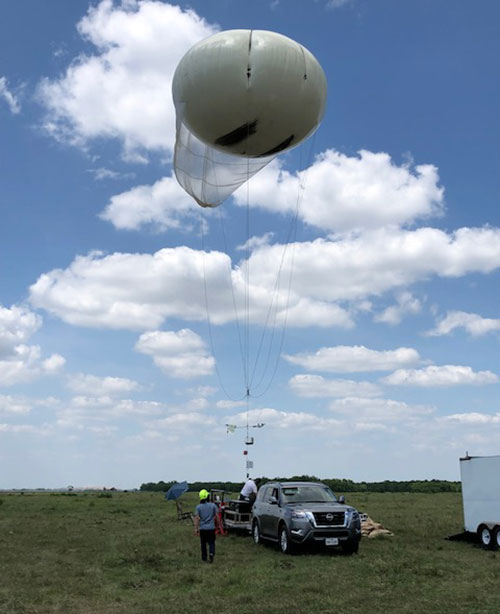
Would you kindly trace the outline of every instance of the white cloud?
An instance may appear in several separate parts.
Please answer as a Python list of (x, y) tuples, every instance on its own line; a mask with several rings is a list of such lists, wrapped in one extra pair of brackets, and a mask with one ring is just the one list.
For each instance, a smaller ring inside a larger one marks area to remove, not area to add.
[(293, 377), (289, 380), (289, 384), (293, 392), (299, 396), (304, 397), (329, 397), (333, 398), (348, 397), (376, 397), (382, 394), (380, 388), (375, 384), (369, 382), (338, 379), (327, 379), (317, 375), (300, 374)]
[[(322, 327), (336, 327), (348, 329), (354, 327), (354, 322), (349, 312), (337, 304), (301, 296), (296, 293), (291, 293), (287, 299), (283, 294), (278, 300), (279, 304), (276, 322), (279, 326), (285, 322), (290, 326), (299, 327), (317, 326)], [(254, 292), (261, 292), (261, 304), (254, 306), (259, 308), (252, 312), (251, 322), (262, 322), (267, 307), (265, 301), (272, 301), (272, 294), (267, 294), (268, 289), (260, 289), (254, 284)]]
[(115, 396), (121, 396), (130, 392), (140, 389), (139, 383), (126, 378), (112, 377), (111, 376), (103, 377), (80, 373), (75, 375), (69, 376), (67, 383), (68, 388), (73, 392), (78, 394), (98, 396), (110, 395)]
[(113, 398), (109, 396), (100, 396), (98, 397), (81, 395), (77, 395), (71, 399), (70, 408), (72, 412), (75, 409), (79, 410), (81, 409), (96, 408), (100, 410), (103, 408), (112, 406), (114, 402)]
[(354, 0), (327, 0), (326, 4), (326, 8), (334, 10), (335, 9), (340, 8), (352, 2)]
[(153, 363), (169, 376), (181, 378), (192, 378), (211, 374), (214, 370), (215, 362), (214, 358), (209, 355), (201, 337), (189, 329), (183, 329), (177, 332), (173, 331), (150, 331), (141, 335), (135, 347), (137, 351), (153, 356)]
[[(277, 159), (250, 180), (250, 202), (254, 206), (281, 213), (292, 213), (296, 210), (298, 195), (302, 199), (298, 216), (309, 225), (335, 233), (374, 229), (389, 226), (398, 226), (411, 223), (417, 219), (443, 214), (443, 188), (439, 187), (437, 169), (431, 165), (419, 165), (412, 169), (408, 164), (397, 167), (387, 153), (375, 153), (364, 150), (360, 151), (358, 156), (350, 157), (333, 150), (327, 150), (318, 156), (310, 168), (293, 174), (283, 169), (283, 162)], [(247, 203), (247, 188), (243, 187), (235, 193), (235, 201), (242, 206)], [(302, 194), (300, 186), (303, 182), (307, 187)]]
[[(184, 247), (162, 249), (154, 254), (113, 254), (107, 257), (97, 253), (78, 258), (66, 270), (56, 269), (41, 276), (30, 289), (32, 304), (45, 309), (72, 324), (94, 327), (122, 328), (145, 330), (157, 328), (170, 316), (195, 321), (206, 320), (207, 306), (204, 292), (205, 282), (208, 289), (209, 314), (212, 324), (221, 324), (235, 320), (233, 291), (240, 317), (245, 306), (246, 282), (241, 266), (231, 271), (229, 256), (220, 252), (205, 253)], [(271, 302), (276, 312), (275, 320), (280, 326), (286, 319), (289, 325), (351, 326), (352, 322), (347, 312), (337, 305), (293, 295), (289, 297), (286, 290), (275, 294), (275, 278), (270, 289), (254, 286), (250, 292), (250, 321), (263, 323), (267, 320)]]
[(208, 385), (199, 385), (192, 388), (183, 388), (177, 392), (180, 394), (189, 394), (195, 397), (201, 397), (205, 398), (214, 395), (218, 390), (216, 387)]
[(208, 400), (202, 396), (197, 398), (192, 398), (186, 402), (186, 408), (190, 411), (200, 411), (208, 408), (209, 404)]
[[(363, 433), (388, 433), (392, 437), (405, 437), (409, 432), (414, 434), (418, 432), (422, 437), (428, 437), (429, 431), (435, 428), (434, 409), (418, 405), (413, 406), (405, 403), (388, 399), (371, 399), (350, 397), (333, 401), (330, 405), (332, 415), (325, 417), (308, 411), (294, 412), (281, 411), (271, 408), (253, 409), (248, 412), (249, 423), (265, 423), (263, 434), (273, 428), (273, 438), (277, 429), (288, 430), (287, 437), (292, 436), (291, 430), (296, 430), (301, 436), (299, 444), (301, 450), (304, 444), (303, 436), (308, 431), (314, 434), (316, 446), (319, 437), (323, 435), (331, 442), (333, 436), (343, 441), (357, 433), (364, 437)], [(226, 421), (231, 424), (242, 425), (246, 424), (247, 412), (226, 416)], [(360, 450), (367, 451), (368, 439), (358, 439)], [(385, 438), (386, 444), (391, 441)], [(288, 438), (287, 443), (293, 441)]]
[(6, 395), (0, 395), (0, 415), (15, 414), (29, 414), (32, 408), (32, 403), (25, 399), (19, 397), (15, 397)]
[(39, 426), (24, 424), (12, 424), (0, 423), (0, 432), (17, 434), (18, 433), (24, 433), (39, 434), (43, 435), (47, 434), (51, 430), (46, 426)]
[(99, 429), (102, 434), (111, 433), (118, 429), (117, 421), (131, 417), (136, 419), (149, 418), (160, 415), (165, 411), (161, 403), (154, 401), (138, 401), (130, 399), (117, 399), (110, 395), (98, 396), (79, 395), (71, 399), (69, 403), (65, 403), (63, 407), (57, 411), (57, 426), (66, 429), (71, 429), (79, 431)]
[(186, 232), (193, 227), (186, 224), (186, 220), (190, 218), (194, 220), (198, 219), (200, 214), (199, 205), (181, 189), (175, 177), (169, 176), (158, 181), (152, 185), (143, 185), (135, 187), (126, 192), (113, 196), (100, 216), (104, 220), (110, 221), (118, 229), (136, 230), (145, 225), (153, 225), (157, 229), (163, 231), (171, 229), (181, 229)]
[(41, 376), (51, 375), (57, 372), (63, 367), (66, 359), (55, 353), (47, 358), (42, 357), (41, 348), (37, 345), (30, 346), (25, 343), (40, 327), (42, 323), (42, 318), (25, 308), (13, 306), (9, 309), (0, 306), (0, 386), (9, 386), (21, 382), (25, 382)]
[[(374, 229), (386, 226), (397, 226), (412, 222), (416, 219), (441, 214), (443, 209), (443, 190), (437, 185), (438, 179), (436, 168), (428, 165), (418, 166), (413, 170), (407, 165), (396, 167), (387, 154), (362, 151), (358, 157), (351, 157), (329, 150), (319, 156), (314, 164), (303, 174), (307, 176), (307, 190), (301, 191), (299, 173), (293, 175), (282, 168), (283, 161), (276, 160), (252, 179), (249, 190), (246, 186), (235, 193), (236, 204), (247, 206), (247, 194), (250, 194), (250, 205), (285, 214), (294, 215), (299, 193), (302, 200), (298, 215), (308, 224), (334, 233)], [(100, 217), (111, 222), (118, 228), (137, 229), (145, 225), (153, 225), (162, 230), (182, 227), (188, 218), (197, 216), (198, 206), (179, 186), (173, 174), (150, 185), (142, 185), (112, 197)], [(261, 237), (252, 237), (241, 249), (248, 246), (254, 249), (260, 245), (269, 243), (273, 235), (269, 232)]]
[(10, 110), (13, 114), (18, 114), (21, 110), (20, 103), (18, 97), (13, 93), (9, 89), (7, 85), (7, 79), (4, 77), (0, 77), (0, 99), (4, 99), (8, 106)]
[(100, 181), (107, 180), (130, 179), (136, 175), (133, 173), (123, 173), (102, 167), (93, 169), (89, 169), (88, 172), (94, 176), (96, 180)]
[(442, 417), (440, 421), (462, 424), (468, 426), (481, 426), (495, 424), (500, 424), (500, 415), (499, 411), (494, 414), (488, 414), (476, 412), (463, 412), (465, 413), (452, 414)]
[(156, 254), (123, 254), (117, 253), (103, 257), (95, 252), (85, 257), (77, 257), (67, 270), (56, 269), (41, 277), (31, 288), (31, 299), (33, 303), (57, 315), (64, 320), (72, 324), (88, 326), (145, 330), (157, 328), (168, 317), (182, 317), (193, 320), (203, 320), (206, 316), (205, 302), (203, 292), (203, 276), (205, 272), (208, 285), (217, 288), (227, 281), (228, 257), (221, 253), (202, 254), (186, 247), (159, 250)]
[(224, 400), (220, 400), (216, 402), (216, 407), (219, 409), (223, 410), (227, 410), (245, 406), (246, 402), (247, 401), (238, 401)]
[(65, 364), (66, 360), (61, 356), (57, 354), (52, 354), (49, 358), (42, 360), (41, 365), (41, 372), (47, 374), (52, 374), (56, 373), (62, 369)]
[[(500, 229), (487, 228), (462, 228), (449, 235), (438, 229), (424, 228), (412, 231), (384, 229), (335, 240), (322, 239), (289, 245), (283, 259), (284, 245), (260, 246), (250, 256), (249, 320), (253, 323), (265, 323), (272, 305), (271, 321), (281, 326), (286, 320), (289, 326), (353, 327), (352, 315), (340, 302), (352, 302), (354, 311), (365, 300), (434, 276), (457, 277), (473, 272), (488, 273), (500, 267)], [(45, 309), (73, 325), (144, 330), (159, 328), (166, 318), (175, 317), (196, 321), (206, 319), (205, 282), (207, 287), (210, 317), (213, 324), (221, 324), (235, 320), (233, 293), (239, 314), (243, 313), (247, 288), (245, 261), (232, 267), (228, 254), (214, 251), (207, 253), (183, 247), (161, 249), (154, 254), (113, 254), (106, 256), (96, 253), (77, 257), (67, 269), (56, 269), (42, 275), (29, 290), (32, 305)], [(293, 272), (290, 289), (287, 282), (293, 261)], [(280, 285), (275, 282), (281, 265)]]
[(498, 376), (490, 371), (484, 371), (474, 372), (469, 366), (449, 365), (441, 366), (429, 366), (422, 369), (400, 369), (379, 381), (389, 385), (408, 386), (431, 387), (443, 387), (463, 385), (480, 385), (498, 383)]
[(421, 309), (421, 302), (409, 292), (401, 292), (397, 297), (397, 301), (396, 305), (389, 306), (381, 313), (374, 316), (374, 321), (379, 322), (383, 322), (392, 325), (396, 325), (400, 323), (404, 316), (409, 314), (412, 315), (419, 313)]
[(26, 342), (40, 327), (42, 323), (42, 319), (36, 314), (23, 307), (12, 306), (11, 308), (5, 308), (0, 305), (0, 358), (12, 355), (14, 351), (15, 347)]
[(368, 422), (395, 423), (403, 421), (409, 421), (427, 416), (433, 413), (434, 409), (423, 406), (413, 406), (401, 401), (381, 398), (375, 399), (371, 399), (355, 397), (348, 397), (332, 401), (329, 406), (330, 410), (337, 415), (341, 415), (350, 421), (368, 423)]
[(44, 79), (39, 86), (39, 97), (46, 108), (45, 129), (56, 138), (82, 147), (95, 137), (112, 137), (122, 141), (126, 157), (140, 159), (140, 151), (145, 149), (172, 150), (175, 131), (174, 112), (171, 96), (171, 81), (179, 60), (192, 45), (215, 32), (215, 28), (209, 25), (194, 12), (164, 2), (129, 0), (116, 6), (112, 0), (103, 0), (96, 6), (91, 8), (78, 25), (78, 33), (95, 47), (95, 55), (82, 55), (74, 60), (62, 78), (54, 80)]
[(40, 346), (35, 346), (20, 345), (15, 348), (13, 353), (8, 359), (0, 360), (0, 387), (13, 385), (22, 382), (26, 382), (36, 378), (55, 374), (65, 365), (65, 359), (61, 356), (55, 353), (46, 359), (42, 359)]
[(185, 413), (176, 413), (150, 423), (150, 428), (165, 429), (171, 429), (188, 430), (194, 427), (202, 427), (213, 426), (217, 423), (214, 418), (198, 412), (187, 412)]
[[(338, 420), (331, 418), (323, 418), (311, 413), (305, 412), (289, 412), (281, 411), (271, 408), (262, 408), (248, 411), (248, 420), (252, 423), (264, 423), (267, 427), (271, 426), (282, 429), (320, 430), (326, 427), (334, 426), (339, 424)], [(235, 424), (242, 424), (246, 423), (247, 417), (247, 412), (244, 412), (227, 417), (228, 423)]]
[[(500, 267), (500, 230), (493, 228), (462, 228), (450, 234), (434, 228), (425, 227), (415, 230), (406, 230), (387, 228), (335, 240), (319, 239), (289, 246), (289, 251), (293, 251), (293, 268), (292, 293), (320, 301), (359, 300), (399, 288), (436, 276), (443, 277), (459, 277), (473, 272), (488, 273)], [(283, 248), (278, 245), (260, 247), (250, 257), (253, 285), (271, 287), (275, 280), (275, 271), (269, 266), (269, 262), (280, 262)], [(287, 278), (291, 259), (287, 257), (282, 272), (283, 278)]]
[(492, 332), (500, 331), (500, 319), (484, 318), (477, 314), (460, 311), (448, 311), (446, 316), (438, 321), (436, 327), (425, 334), (428, 336), (443, 336), (449, 334), (459, 327), (464, 329), (473, 336), (480, 336)]
[(361, 346), (336, 346), (321, 348), (314, 353), (301, 353), (294, 355), (285, 355), (284, 358), (293, 364), (297, 364), (309, 370), (344, 373), (350, 373), (368, 371), (377, 371), (392, 370), (402, 366), (412, 365), (421, 361), (418, 353), (415, 349), (402, 347), (395, 350), (378, 351)]
[(268, 232), (263, 235), (259, 236), (253, 236), (247, 241), (243, 244), (237, 247), (238, 251), (243, 251), (248, 250), (252, 251), (257, 248), (266, 245), (270, 245), (271, 241), (274, 236), (274, 232)]
[(161, 414), (164, 410), (164, 405), (156, 401), (151, 401), (127, 399), (121, 399), (117, 401), (113, 401), (113, 405), (110, 409), (110, 414), (120, 417), (125, 416), (148, 416)]
[[(292, 436), (291, 430), (296, 430), (301, 436), (299, 444), (301, 450), (304, 443), (303, 435), (307, 432), (312, 432), (315, 438), (314, 442), (317, 447), (318, 437), (325, 436), (331, 444), (332, 436), (344, 441), (355, 433), (364, 438), (366, 433), (369, 438), (372, 433), (387, 433), (392, 437), (405, 438), (409, 433), (421, 435), (428, 441), (429, 431), (433, 431), (437, 423), (434, 420), (434, 409), (419, 405), (412, 405), (389, 399), (370, 399), (354, 397), (349, 397), (330, 402), (331, 415), (326, 417), (305, 411), (299, 412), (287, 412), (271, 408), (253, 409), (248, 412), (249, 423), (265, 423), (264, 433), (269, 429), (274, 429), (274, 437), (277, 429), (288, 431), (287, 436)], [(227, 423), (241, 425), (246, 424), (247, 412), (226, 416)], [(369, 448), (369, 439), (358, 439), (360, 453), (366, 453)], [(383, 441), (390, 445), (390, 438)], [(293, 441), (288, 438), (287, 443)], [(352, 444), (356, 447), (356, 442)]]

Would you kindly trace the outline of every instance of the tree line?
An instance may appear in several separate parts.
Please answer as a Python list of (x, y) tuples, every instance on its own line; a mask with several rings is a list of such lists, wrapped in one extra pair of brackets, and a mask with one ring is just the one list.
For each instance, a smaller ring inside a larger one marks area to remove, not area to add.
[[(415, 480), (399, 481), (387, 480), (376, 482), (368, 482), (364, 481), (358, 482), (348, 479), (335, 478), (321, 479), (314, 476), (303, 475), (288, 477), (277, 477), (271, 479), (277, 481), (319, 481), (329, 486), (333, 492), (340, 495), (349, 492), (401, 492), (422, 493), (461, 492), (461, 483), (457, 481), (437, 480)], [(192, 482), (188, 484), (190, 492), (197, 492), (204, 488), (209, 490), (216, 489), (238, 494), (245, 482), (213, 481), (211, 482)], [(140, 491), (166, 492), (176, 481), (145, 482), (140, 487)], [(261, 485), (271, 480), (270, 478), (264, 476), (255, 480)]]

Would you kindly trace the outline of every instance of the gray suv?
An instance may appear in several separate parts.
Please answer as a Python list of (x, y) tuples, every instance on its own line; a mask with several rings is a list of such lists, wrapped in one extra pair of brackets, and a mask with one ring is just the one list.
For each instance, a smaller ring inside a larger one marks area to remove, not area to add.
[(260, 488), (252, 511), (252, 532), (254, 541), (257, 545), (263, 539), (278, 542), (282, 552), (289, 553), (299, 544), (316, 544), (328, 547), (340, 546), (345, 553), (352, 554), (358, 551), (361, 533), (360, 515), (356, 509), (345, 504), (343, 497), (337, 498), (327, 485), (317, 482), (280, 482), (275, 481), (267, 483)]

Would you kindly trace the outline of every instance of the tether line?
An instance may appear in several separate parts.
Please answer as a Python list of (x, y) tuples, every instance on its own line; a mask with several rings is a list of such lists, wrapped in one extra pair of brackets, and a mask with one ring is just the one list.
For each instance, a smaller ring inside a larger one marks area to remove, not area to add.
[[(305, 189), (305, 182), (312, 160), (314, 146), (316, 133), (311, 137), (311, 142), (304, 171), (298, 175), (298, 183), (297, 196), (294, 214), (289, 226), (278, 271), (274, 288), (273, 297), (267, 313), (266, 320), (259, 347), (258, 356), (259, 356), (267, 330), (267, 326), (273, 303), (279, 292), (281, 274), (286, 254), (291, 241), (293, 246), (288, 279), (288, 283), (286, 299), (284, 311), (284, 318), (278, 352), (271, 377), (264, 390), (259, 393), (253, 393), (252, 397), (259, 397), (264, 395), (268, 391), (274, 380), (282, 353), (287, 326), (288, 318), (288, 311), (290, 300), (295, 254), (296, 241), (299, 213)], [(276, 323), (278, 306), (276, 304), (274, 320), (266, 365), (258, 382), (252, 389), (258, 389), (267, 374), (270, 357), (275, 331), (277, 327)], [(257, 358), (256, 360), (252, 375), (252, 383), (257, 367)], [(299, 162), (299, 168), (303, 165)]]
[[(306, 179), (311, 164), (316, 137), (316, 132), (311, 139), (307, 161), (302, 172), (297, 172), (297, 194), (294, 212), (287, 231), (272, 293), (254, 360), (251, 365), (250, 339), (251, 281), (251, 255), (250, 236), (251, 232), (250, 195), (250, 158), (246, 162), (245, 235), (245, 262), (240, 269), (243, 286), (242, 293), (244, 314), (240, 317), (233, 279), (233, 268), (229, 254), (227, 235), (222, 214), (219, 209), (218, 213), (225, 253), (228, 257), (228, 273), (242, 365), (244, 385), (244, 394), (235, 398), (228, 391), (223, 381), (216, 360), (206, 274), (205, 230), (204, 219), (201, 223), (203, 262), (203, 274), (205, 305), (207, 314), (207, 323), (211, 349), (215, 362), (215, 369), (221, 388), (228, 399), (235, 401), (247, 400), (247, 423), (250, 397), (262, 397), (269, 389), (275, 378), (282, 353), (287, 326), (295, 257), (296, 241), (300, 209), (304, 195)], [(281, 311), (283, 313), (281, 334), (278, 344), (278, 350), (270, 378), (263, 390), (257, 392), (269, 373), (272, 352), (278, 325), (278, 315)], [(280, 309), (280, 293), (282, 286), (282, 274), (290, 243), (293, 244), (291, 255), (284, 307)], [(257, 382), (256, 380), (257, 368), (260, 362), (266, 337), (270, 339), (263, 369)], [(300, 169), (302, 156), (301, 149), (299, 164)]]
[(207, 319), (207, 323), (210, 346), (213, 358), (214, 358), (214, 368), (221, 388), (228, 399), (235, 402), (242, 401), (247, 395), (238, 398), (230, 395), (225, 386), (218, 367), (215, 351), (210, 314), (210, 308), (209, 304), (207, 282), (206, 278), (205, 249), (205, 239), (204, 220), (200, 212), (201, 224), (202, 248), (203, 276), (203, 280), (205, 304)]

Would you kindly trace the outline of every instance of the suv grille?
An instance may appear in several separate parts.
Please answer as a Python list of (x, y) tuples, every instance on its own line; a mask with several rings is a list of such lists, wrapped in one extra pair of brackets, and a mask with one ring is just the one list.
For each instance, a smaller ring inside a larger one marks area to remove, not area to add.
[(345, 512), (314, 512), (314, 518), (317, 526), (343, 526), (345, 523)]

